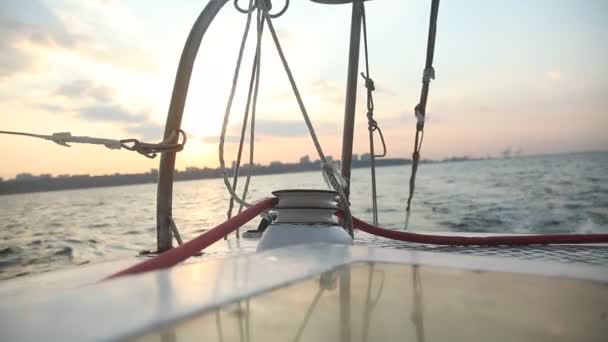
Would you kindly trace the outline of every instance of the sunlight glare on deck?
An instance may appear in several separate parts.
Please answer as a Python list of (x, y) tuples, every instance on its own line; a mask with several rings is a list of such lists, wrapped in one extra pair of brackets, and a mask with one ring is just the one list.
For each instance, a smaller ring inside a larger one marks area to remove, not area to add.
[[(608, 284), (582, 280), (493, 272), (477, 272), (450, 268), (369, 262), (347, 265), (313, 278), (231, 304), (136, 339), (141, 342), (150, 341), (476, 341), (605, 341), (608, 336)], [(339, 293), (344, 288), (340, 282), (350, 280), (350, 292)]]

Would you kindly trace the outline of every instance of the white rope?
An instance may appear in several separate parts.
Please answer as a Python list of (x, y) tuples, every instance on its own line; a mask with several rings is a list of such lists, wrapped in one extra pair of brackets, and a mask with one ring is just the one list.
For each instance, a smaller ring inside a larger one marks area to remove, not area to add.
[[(267, 23), (274, 42), (291, 85), (293, 91), (318, 154), (321, 160), (323, 176), (329, 187), (333, 188), (339, 194), (340, 204), (345, 213), (344, 224), (352, 237), (352, 218), (344, 189), (347, 181), (341, 176), (337, 165), (328, 161), (323, 151), (292, 74), (272, 23), (265, 1), (260, 1), (258, 5), (262, 12), (262, 14)], [(234, 74), (232, 86), (225, 113), (220, 137), (219, 152), (220, 165), (225, 185), (231, 196), (242, 207), (250, 207), (251, 205), (238, 196), (230, 183), (225, 165), (224, 152), (225, 137), (229, 120), (230, 113), (236, 90), (241, 65), (245, 47), (251, 23), (252, 11), (253, 13), (254, 0), (250, 0), (249, 9), (247, 13), (247, 20), (240, 47)]]
[[(50, 135), (36, 134), (24, 132), (6, 131), (0, 131), (0, 134), (24, 136), (47, 140), (66, 147), (71, 147), (70, 143), (102, 145), (109, 149), (116, 150), (123, 148), (131, 151), (135, 151), (149, 158), (155, 158), (157, 153), (168, 152), (177, 152), (182, 150), (186, 142), (186, 136), (184, 130), (180, 130), (170, 135), (169, 138), (159, 143), (143, 143), (136, 139), (124, 139), (120, 140), (82, 136), (72, 136), (70, 132), (61, 132)], [(175, 138), (177, 134), (182, 134), (182, 143), (168, 143)]]
[(84, 136), (72, 136), (70, 132), (64, 132), (54, 133), (51, 135), (35, 134), (23, 132), (4, 131), (0, 131), (0, 134), (17, 135), (32, 137), (51, 141), (63, 146), (68, 147), (72, 147), (67, 143), (74, 143), (89, 144), (102, 145), (110, 149), (121, 149), (122, 145), (120, 140), (109, 139)]
[(350, 210), (348, 201), (344, 191), (347, 180), (342, 177), (337, 166), (327, 160), (306, 109), (286, 58), (282, 49), (277, 35), (268, 12), (265, 1), (261, 1), (260, 4), (270, 32), (287, 75), (291, 86), (312, 139), (322, 164), (322, 171), (325, 179), (329, 186), (338, 192), (340, 205), (345, 213), (344, 218), (344, 224), (349, 233), (353, 236), (352, 227), (352, 216)]
[(220, 135), (219, 152), (219, 160), (225, 186), (234, 200), (241, 205), (247, 207), (251, 207), (251, 205), (240, 198), (230, 183), (225, 165), (224, 154), (225, 137), (229, 120), (230, 113), (236, 90), (240, 70), (245, 47), (247, 38), (249, 32), (254, 4), (254, 0), (250, 0), (247, 15), (247, 19), (240, 47), (234, 74), (233, 79), (232, 86), (227, 105), (222, 126), (222, 130)]
[(428, 83), (430, 83), (430, 81), (435, 79), (435, 70), (432, 66), (428, 68), (426, 68), (424, 69), (423, 74), (422, 81)]
[[(236, 164), (234, 170), (233, 187), (236, 193), (237, 180), (238, 181), (242, 153), (245, 137), (249, 112), (251, 108), (250, 140), (249, 163), (249, 169), (247, 173), (245, 184), (242, 194), (242, 201), (245, 202), (248, 192), (252, 174), (252, 169), (254, 162), (255, 140), (255, 121), (259, 88), (261, 61), (261, 45), (263, 29), (263, 18), (259, 9), (256, 16), (257, 38), (256, 47), (250, 80), (245, 111), (241, 133)], [(231, 197), (229, 203), (229, 208), (226, 216), (231, 219), (235, 199)], [(244, 207), (244, 203), (240, 203), (238, 211), (240, 214)], [(235, 233), (237, 238), (240, 238), (240, 230), (238, 227)]]
[(425, 123), (425, 114), (421, 112), (419, 108), (417, 106), (415, 109), (415, 116), (417, 120), (417, 124), (420, 125), (424, 125)]
[[(258, 31), (256, 51), (256, 61), (255, 65), (256, 69), (256, 74), (254, 89), (253, 100), (251, 112), (250, 147), (249, 171), (247, 175), (242, 197), (244, 202), (248, 193), (251, 178), (253, 169), (255, 144), (255, 123), (257, 107), (257, 103), (261, 71), (261, 45), (263, 29), (263, 17), (258, 17)], [(241, 213), (244, 207), (244, 206), (241, 202), (238, 212)]]

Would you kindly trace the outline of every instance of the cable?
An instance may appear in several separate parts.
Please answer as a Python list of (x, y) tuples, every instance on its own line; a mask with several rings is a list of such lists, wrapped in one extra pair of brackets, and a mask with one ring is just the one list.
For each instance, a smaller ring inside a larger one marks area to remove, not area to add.
[(420, 152), (422, 145), (427, 103), (430, 83), (431, 79), (435, 79), (435, 71), (433, 67), (433, 62), (436, 36), (437, 20), (439, 4), (439, 0), (432, 0), (427, 43), (427, 49), (425, 67), (422, 80), (422, 86), (419, 103), (415, 107), (414, 111), (417, 120), (414, 147), (414, 151), (412, 155), (412, 170), (409, 185), (409, 193), (406, 210), (408, 217), (411, 209), (411, 202), (413, 198), (415, 189), (415, 180), (420, 157)]
[[(367, 26), (364, 2), (360, 2), (363, 34), (365, 65), (366, 72), (361, 74), (365, 81), (365, 86), (367, 90), (367, 113), (370, 151), (370, 167), (371, 175), (372, 197), (372, 210), (373, 222), (376, 226), (378, 223), (377, 186), (376, 177), (376, 166), (375, 161), (376, 157), (384, 157), (387, 153), (386, 145), (382, 131), (374, 117), (374, 106), (373, 91), (375, 91), (375, 85), (373, 80), (370, 76), (369, 59), (367, 32)], [(378, 132), (382, 143), (383, 151), (382, 155), (376, 155), (374, 143), (374, 131)]]

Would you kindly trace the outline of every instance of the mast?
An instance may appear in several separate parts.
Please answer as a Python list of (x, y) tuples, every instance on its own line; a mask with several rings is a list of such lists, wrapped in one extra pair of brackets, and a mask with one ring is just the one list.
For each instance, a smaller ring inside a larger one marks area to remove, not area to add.
[(352, 6), (352, 10), (348, 67), (345, 106), (343, 137), (341, 164), (341, 175), (346, 181), (345, 195), (348, 199), (350, 192), (350, 183), (353, 145), (354, 125), (356, 105), (357, 85), (358, 80), (361, 25), (361, 0), (354, 0)]
[[(343, 137), (341, 164), (341, 175), (346, 181), (346, 187), (344, 190), (347, 202), (350, 194), (350, 184), (353, 146), (354, 124), (356, 105), (360, 44), (362, 17), (362, 0), (353, 0), (352, 9), (350, 38), (349, 57), (347, 76)], [(351, 335), (350, 331), (351, 323), (351, 284), (350, 269), (346, 269), (342, 274), (340, 278), (340, 289), (339, 293), (340, 301), (340, 340), (344, 342), (351, 341)]]

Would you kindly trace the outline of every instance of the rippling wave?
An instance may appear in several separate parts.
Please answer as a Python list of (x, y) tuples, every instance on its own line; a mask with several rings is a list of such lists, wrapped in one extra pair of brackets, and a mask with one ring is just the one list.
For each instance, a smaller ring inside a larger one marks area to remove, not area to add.
[[(580, 153), (575, 154), (478, 161), (424, 164), (419, 169), (416, 192), (408, 229), (422, 231), (533, 233), (608, 233), (608, 153)], [(88, 263), (134, 256), (142, 250), (155, 249), (155, 186), (150, 184), (118, 187), (0, 196), (0, 280)], [(185, 241), (225, 220), (228, 199), (220, 179), (175, 183), (174, 218)], [(379, 214), (381, 225), (404, 230), (404, 209), (408, 188), (409, 166), (378, 168)], [(253, 177), (249, 198), (268, 197), (273, 190), (289, 188), (326, 188), (320, 172), (290, 174)], [(369, 170), (355, 169), (352, 175), (351, 202), (355, 216), (371, 221)], [(398, 248), (399, 243), (360, 234), (356, 242), (385, 247)], [(258, 222), (250, 222), (248, 229), (256, 226)], [(221, 254), (221, 247), (211, 254)]]

